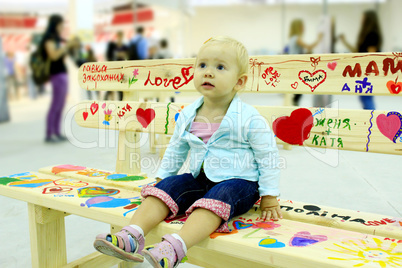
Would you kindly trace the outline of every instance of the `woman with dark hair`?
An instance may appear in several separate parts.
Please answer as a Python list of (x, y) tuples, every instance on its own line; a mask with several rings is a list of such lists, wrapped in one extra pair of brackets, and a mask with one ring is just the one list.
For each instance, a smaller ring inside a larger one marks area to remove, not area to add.
[(68, 79), (67, 70), (64, 59), (70, 49), (73, 45), (73, 41), (67, 42), (61, 37), (64, 25), (63, 18), (59, 15), (52, 15), (49, 19), (48, 25), (41, 41), (40, 46), (41, 52), (44, 59), (50, 59), (50, 81), (52, 85), (52, 99), (49, 111), (47, 117), (47, 125), (45, 142), (52, 143), (66, 140), (66, 138), (61, 135), (61, 118), (66, 99), (68, 87)]
[[(340, 39), (345, 46), (352, 52), (361, 52), (368, 53), (377, 52), (381, 51), (382, 39), (382, 35), (377, 14), (375, 10), (368, 10), (363, 13), (361, 28), (359, 33), (356, 47), (349, 44), (346, 40), (343, 34), (340, 35)], [(374, 100), (373, 96), (363, 96), (359, 96), (362, 103), (364, 109), (375, 110)]]

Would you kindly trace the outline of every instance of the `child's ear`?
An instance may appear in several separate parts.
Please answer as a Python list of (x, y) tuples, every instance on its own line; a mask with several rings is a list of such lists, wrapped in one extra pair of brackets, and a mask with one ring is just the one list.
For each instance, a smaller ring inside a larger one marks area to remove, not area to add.
[(238, 91), (244, 88), (246, 84), (248, 79), (248, 75), (246, 74), (244, 74), (239, 77), (237, 82), (234, 88), (237, 92)]

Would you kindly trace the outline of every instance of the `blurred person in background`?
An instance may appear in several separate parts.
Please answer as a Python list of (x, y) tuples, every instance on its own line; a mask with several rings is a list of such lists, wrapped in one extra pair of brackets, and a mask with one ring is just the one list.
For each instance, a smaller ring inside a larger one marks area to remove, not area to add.
[[(93, 48), (89, 45), (87, 45), (85, 49), (86, 53), (85, 53), (86, 55), (84, 59), (84, 62), (97, 62), (97, 59), (94, 52)], [(93, 91), (87, 90), (88, 99), (99, 100), (100, 100), (100, 91)]]
[(149, 47), (148, 41), (144, 36), (144, 28), (140, 26), (136, 30), (136, 34), (132, 40), (130, 42), (128, 50), (128, 59), (131, 60), (142, 60), (147, 59), (149, 58), (148, 53), (148, 45)]
[(5, 58), (4, 54), (2, 52), (2, 39), (0, 35), (0, 123), (2, 122), (6, 122), (10, 120), (8, 105), (8, 101), (7, 90), (5, 84), (5, 72), (2, 71), (6, 69), (5, 66), (5, 62), (4, 58)]
[(52, 98), (50, 108), (47, 117), (45, 142), (50, 143), (54, 143), (67, 140), (65, 139), (67, 138), (61, 135), (61, 123), (62, 113), (66, 100), (68, 85), (68, 81), (67, 68), (64, 61), (65, 57), (71, 47), (76, 46), (76, 41), (73, 39), (67, 42), (62, 38), (62, 34), (64, 27), (64, 23), (63, 18), (59, 15), (51, 15), (49, 19), (47, 27), (39, 46), (42, 56), (46, 59), (50, 59), (50, 80), (52, 87)]
[[(365, 53), (380, 52), (382, 43), (382, 35), (377, 14), (375, 10), (368, 10), (363, 13), (361, 22), (361, 26), (358, 37), (357, 44), (356, 46), (351, 45), (345, 38), (344, 34), (340, 34), (339, 38), (344, 45), (352, 52), (360, 52)], [(359, 97), (361, 102), (364, 109), (375, 110), (374, 97), (372, 96), (364, 96), (360, 95)]]
[[(300, 19), (294, 19), (291, 23), (290, 27), (290, 31), (289, 35), (290, 39), (288, 45), (288, 54), (297, 54), (312, 53), (313, 48), (317, 46), (320, 42), (323, 36), (322, 32), (318, 35), (317, 39), (314, 43), (310, 44), (305, 43), (302, 38), (304, 31), (304, 24), (302, 20)], [(295, 94), (292, 100), (292, 104), (295, 106), (299, 106), (299, 103), (302, 96), (301, 94)]]
[(162, 39), (159, 43), (159, 48), (157, 52), (155, 53), (153, 58), (156, 59), (169, 59), (173, 58), (173, 56), (171, 52), (168, 47), (169, 47), (168, 42), (166, 39)]
[[(127, 60), (128, 58), (128, 47), (124, 42), (124, 34), (122, 31), (118, 31), (116, 35), (116, 40), (115, 42), (112, 40), (108, 43), (106, 53), (106, 57), (107, 61), (120, 61)], [(105, 95), (105, 100), (112, 99), (113, 92), (111, 91), (107, 91)], [(122, 91), (118, 91), (118, 100), (122, 100), (123, 96), (123, 92)]]
[(8, 98), (11, 100), (18, 99), (19, 97), (19, 91), (17, 77), (16, 72), (16, 68), (15, 57), (13, 52), (7, 52), (5, 57), (4, 58), (5, 71), (6, 81), (6, 87), (8, 94)]

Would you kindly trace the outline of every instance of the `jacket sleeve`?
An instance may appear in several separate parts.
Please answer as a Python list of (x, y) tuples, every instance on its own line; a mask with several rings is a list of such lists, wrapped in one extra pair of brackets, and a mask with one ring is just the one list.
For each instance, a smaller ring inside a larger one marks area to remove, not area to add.
[(279, 188), (280, 171), (278, 165), (279, 157), (275, 139), (273, 133), (264, 117), (260, 114), (256, 114), (251, 117), (248, 122), (247, 134), (247, 138), (253, 151), (253, 153), (256, 163), (259, 175), (259, 180), (258, 178), (260, 196), (264, 196), (268, 195), (273, 196), (279, 196), (280, 193)]
[(170, 176), (176, 175), (181, 168), (187, 157), (190, 147), (186, 139), (183, 138), (185, 125), (184, 126), (185, 122), (183, 114), (180, 114), (176, 123), (176, 126), (173, 135), (170, 140), (168, 147), (165, 152), (159, 169), (157, 173), (156, 177), (163, 179)]

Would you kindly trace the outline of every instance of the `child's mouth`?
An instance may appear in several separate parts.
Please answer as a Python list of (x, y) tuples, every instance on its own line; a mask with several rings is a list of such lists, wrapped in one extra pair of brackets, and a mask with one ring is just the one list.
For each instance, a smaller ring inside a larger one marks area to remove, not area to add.
[(214, 84), (213, 86), (212, 84), (208, 82), (204, 82), (202, 85), (202, 87), (207, 88), (209, 89), (214, 88)]

